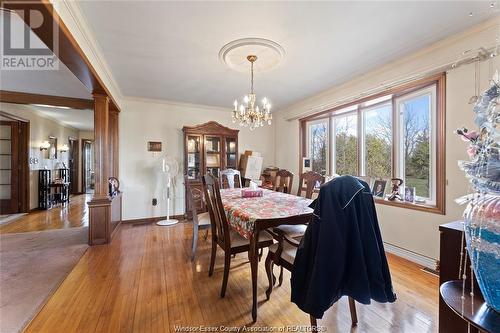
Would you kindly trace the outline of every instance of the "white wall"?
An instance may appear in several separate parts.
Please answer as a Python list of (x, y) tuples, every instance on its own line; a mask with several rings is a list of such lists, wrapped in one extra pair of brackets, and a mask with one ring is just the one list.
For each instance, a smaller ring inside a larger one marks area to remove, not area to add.
[[(460, 219), (464, 208), (454, 203), (454, 199), (468, 192), (468, 184), (463, 173), (457, 168), (457, 160), (467, 159), (466, 146), (453, 132), (456, 128), (463, 126), (473, 127), (473, 113), (468, 101), (474, 90), (474, 64), (448, 71), (446, 89), (446, 177), (448, 183), (446, 187), (446, 215), (441, 215), (377, 204), (377, 211), (384, 241), (413, 252), (432, 258), (439, 258), (439, 238), (438, 225)], [(377, 69), (342, 85), (330, 89), (316, 96), (306, 99), (278, 112), (275, 116), (276, 122), (276, 166), (290, 168), (297, 174), (299, 165), (299, 123), (298, 118), (325, 104), (331, 105), (346, 98), (378, 87), (382, 84), (424, 72), (431, 68), (455, 61), (464, 50), (473, 49), (483, 46), (488, 47), (495, 45), (495, 39), (500, 32), (500, 19), (496, 18), (465, 32), (442, 41), (428, 48)], [(481, 88), (486, 88), (490, 63), (481, 63)], [(500, 60), (497, 56), (491, 64), (494, 69), (499, 68)]]
[[(58, 150), (64, 144), (68, 144), (68, 137), (78, 138), (78, 130), (70, 127), (66, 127), (48, 118), (43, 117), (37, 114), (34, 107), (27, 105), (4, 103), (0, 103), (0, 110), (10, 114), (30, 121), (30, 130), (29, 157), (38, 158), (39, 164), (30, 164), (30, 201), (29, 208), (32, 209), (38, 207), (38, 170), (46, 168), (50, 170), (54, 170), (62, 167), (62, 161), (68, 166), (68, 154), (58, 151), (57, 157), (57, 160), (46, 159), (48, 153), (40, 151), (40, 146), (43, 140), (48, 140), (49, 135), (57, 138), (57, 142)], [(52, 171), (52, 177), (58, 176)]]
[[(274, 165), (274, 126), (266, 126), (251, 132), (246, 128), (241, 128), (236, 124), (232, 124), (230, 109), (215, 108), (189, 104), (173, 103), (136, 99), (124, 99), (122, 105), (122, 111), (119, 118), (120, 138), (120, 174), (121, 188), (124, 192), (123, 201), (123, 219), (126, 220), (166, 215), (165, 201), (157, 187), (158, 178), (154, 170), (155, 162), (159, 155), (147, 151), (147, 141), (162, 141), (162, 153), (172, 156), (179, 162), (180, 172), (176, 182), (174, 205), (174, 214), (184, 214), (183, 161), (183, 138), (182, 127), (196, 125), (211, 121), (216, 121), (225, 126), (239, 130), (239, 151), (252, 150), (262, 153), (265, 166)], [(158, 206), (152, 206), (152, 200), (155, 196), (159, 201)]]

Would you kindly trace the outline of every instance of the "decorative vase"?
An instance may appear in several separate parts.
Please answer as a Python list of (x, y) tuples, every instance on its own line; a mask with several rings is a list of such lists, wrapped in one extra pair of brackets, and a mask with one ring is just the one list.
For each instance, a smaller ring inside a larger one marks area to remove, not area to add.
[(500, 196), (492, 195), (480, 195), (471, 200), (465, 212), (465, 237), (467, 246), (467, 250), (470, 257), (473, 269), (483, 296), (487, 304), (498, 312), (500, 312), (500, 210)]
[[(470, 146), (467, 151), (471, 157), (471, 161), (459, 161), (459, 166), (465, 173), (475, 193), (464, 197), (468, 203), (467, 207), (464, 213), (464, 229), (467, 251), (471, 260), (473, 270), (484, 298), (488, 306), (500, 313), (500, 156), (499, 152), (500, 146), (500, 132), (497, 127), (500, 123), (500, 116), (498, 104), (500, 100), (500, 88), (498, 80), (498, 73), (496, 73), (490, 88), (483, 92), (474, 107), (475, 123), (479, 128), (478, 132), (463, 128), (456, 131), (466, 141), (470, 141)], [(462, 272), (466, 272), (465, 266)]]

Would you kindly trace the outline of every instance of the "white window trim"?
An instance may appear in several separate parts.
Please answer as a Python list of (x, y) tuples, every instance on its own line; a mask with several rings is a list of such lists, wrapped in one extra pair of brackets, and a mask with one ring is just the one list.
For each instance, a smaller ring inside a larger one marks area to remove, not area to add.
[(403, 134), (404, 123), (403, 110), (400, 109), (403, 102), (422, 96), (427, 95), (431, 95), (430, 104), (430, 108), (431, 112), (430, 117), (430, 138), (429, 142), (430, 146), (430, 156), (429, 160), (430, 166), (430, 197), (426, 198), (424, 197), (426, 205), (436, 205), (437, 175), (436, 155), (437, 157), (436, 147), (437, 137), (436, 133), (437, 119), (437, 88), (435, 84), (428, 87), (402, 96), (395, 99), (396, 115), (397, 115), (395, 131), (394, 137), (399, 138), (393, 144), (398, 157), (395, 162), (395, 173), (397, 178), (405, 179), (405, 169), (403, 145), (401, 144), (404, 139), (404, 132)]
[(311, 138), (311, 134), (310, 130), (311, 126), (323, 123), (326, 123), (326, 152), (327, 150), (326, 159), (326, 172), (327, 176), (330, 172), (329, 167), (329, 156), (330, 142), (329, 119), (327, 118), (322, 118), (324, 119), (320, 119), (308, 122), (306, 126), (306, 145), (307, 157), (311, 159), (311, 168), (312, 166), (312, 158), (310, 149), (311, 145), (310, 143)]

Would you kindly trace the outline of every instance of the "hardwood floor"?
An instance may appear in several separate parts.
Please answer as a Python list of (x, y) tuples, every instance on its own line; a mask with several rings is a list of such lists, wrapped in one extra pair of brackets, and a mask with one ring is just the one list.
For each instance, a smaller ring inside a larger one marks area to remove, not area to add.
[(36, 210), (8, 224), (0, 225), (0, 233), (15, 233), (35, 231), (40, 231), (52, 229), (59, 229), (84, 226), (88, 226), (88, 208), (86, 202), (91, 199), (91, 194), (82, 194), (80, 195), (71, 196), (70, 203), (65, 206), (58, 206), (48, 210)]
[[(190, 262), (191, 225), (186, 222), (172, 227), (159, 227), (153, 224), (141, 225), (122, 225), (111, 244), (91, 247), (55, 293), (27, 328), (25, 332), (176, 332), (176, 326), (214, 326), (239, 327), (251, 324), (251, 289), (250, 268), (246, 255), (242, 254), (233, 259), (226, 297), (221, 299), (219, 293), (222, 280), (223, 256), (219, 249), (214, 276), (208, 277), (210, 240), (205, 241), (200, 237), (198, 254), (194, 263)], [(357, 305), (359, 322), (357, 327), (351, 328), (347, 299), (342, 299), (329, 310), (318, 324), (325, 326), (329, 332), (435, 332), (437, 328), (438, 282), (437, 277), (421, 271), (419, 266), (400, 258), (389, 255), (394, 287), (399, 299), (392, 304)], [(267, 283), (263, 261), (259, 265), (259, 298), (258, 321), (252, 327), (304, 325), (308, 327), (309, 317), (290, 302), (289, 274), (285, 276), (283, 286), (275, 288), (269, 301), (265, 301), (265, 290)]]

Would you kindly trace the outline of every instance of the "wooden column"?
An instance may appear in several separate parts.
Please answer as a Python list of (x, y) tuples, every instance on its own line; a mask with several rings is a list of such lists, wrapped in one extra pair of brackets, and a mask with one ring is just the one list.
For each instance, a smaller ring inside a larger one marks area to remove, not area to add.
[(119, 119), (119, 110), (111, 106), (110, 111), (110, 116), (109, 120), (110, 126), (109, 125), (110, 147), (111, 162), (110, 169), (110, 175), (118, 179), (119, 179)]
[(95, 175), (95, 188), (93, 197), (89, 203), (89, 245), (95, 245), (109, 243), (111, 239), (111, 232), (110, 228), (111, 220), (111, 199), (108, 194), (108, 180), (110, 172), (110, 163), (109, 114), (109, 99), (107, 95), (94, 93), (94, 127)]
[(96, 165), (95, 170), (95, 188), (94, 197), (108, 196), (108, 180), (110, 172), (110, 139), (109, 130), (110, 124), (109, 99), (107, 95), (98, 94), (94, 94), (94, 121), (95, 143), (95, 161)]

